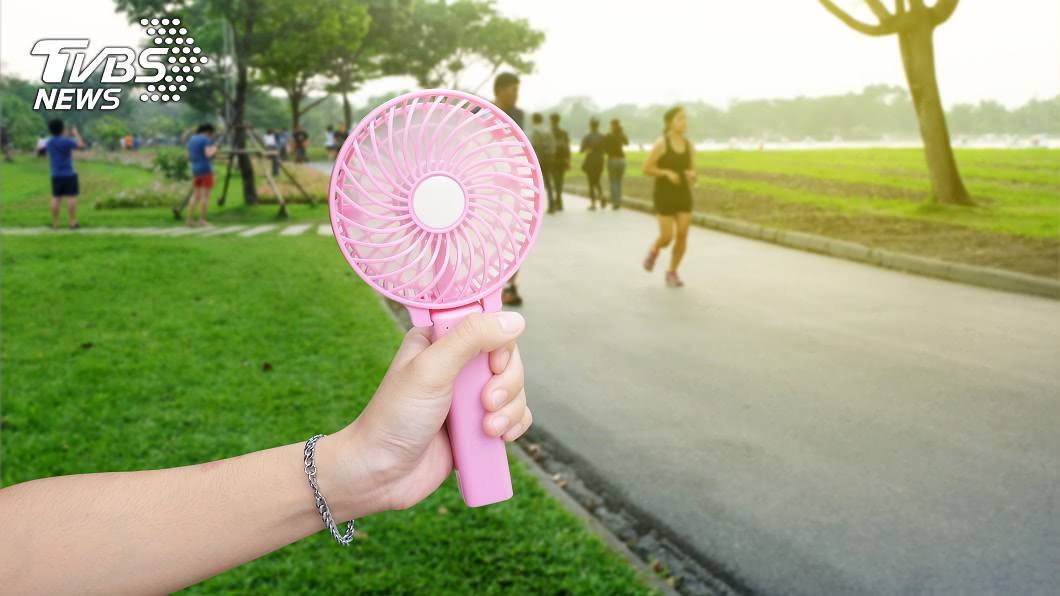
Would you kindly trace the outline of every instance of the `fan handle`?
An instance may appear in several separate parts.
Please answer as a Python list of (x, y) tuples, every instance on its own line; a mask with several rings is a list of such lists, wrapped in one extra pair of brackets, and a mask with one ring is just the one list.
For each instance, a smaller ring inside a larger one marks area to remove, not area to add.
[[(489, 353), (482, 353), (469, 362), (461, 371), (455, 380), (447, 425), (459, 490), (467, 507), (477, 507), (507, 500), (514, 496), (504, 441), (499, 437), (491, 437), (483, 431), (483, 422), (486, 412), (482, 399), (483, 388), (493, 375), (488, 362)], [(458, 325), (469, 314), (483, 311), (483, 304), (475, 303), (469, 306), (430, 312), (430, 319), (433, 323), (433, 341), (437, 341)], [(484, 300), (487, 312), (495, 312), (500, 309), (499, 292), (494, 300), (492, 296)], [(423, 317), (421, 313), (413, 313), (413, 320)]]

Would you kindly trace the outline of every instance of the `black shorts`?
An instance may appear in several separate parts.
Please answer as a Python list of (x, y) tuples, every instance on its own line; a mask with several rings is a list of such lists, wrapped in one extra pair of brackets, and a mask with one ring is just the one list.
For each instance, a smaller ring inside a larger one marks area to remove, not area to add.
[(75, 197), (79, 194), (79, 184), (78, 177), (76, 174), (71, 176), (52, 177), (52, 197), (66, 196)]
[(675, 185), (664, 179), (656, 178), (653, 195), (653, 204), (655, 211), (658, 215), (671, 216), (684, 212), (692, 212), (692, 198), (690, 189), (685, 185)]

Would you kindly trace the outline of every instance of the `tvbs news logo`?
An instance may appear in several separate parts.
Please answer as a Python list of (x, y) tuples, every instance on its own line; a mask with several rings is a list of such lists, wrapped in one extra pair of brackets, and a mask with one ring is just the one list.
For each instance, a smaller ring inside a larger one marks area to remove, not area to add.
[[(89, 60), (87, 50), (90, 39), (40, 39), (32, 47), (31, 54), (45, 58), (41, 81), (53, 86), (39, 89), (34, 104), (34, 110), (113, 110), (119, 107), (123, 85), (145, 86), (139, 95), (140, 102), (178, 102), (208, 61), (178, 18), (142, 18), (140, 24), (149, 39), (149, 46), (138, 51), (128, 47), (105, 47)], [(78, 87), (98, 71), (101, 85), (120, 85), (116, 87), (96, 88)]]

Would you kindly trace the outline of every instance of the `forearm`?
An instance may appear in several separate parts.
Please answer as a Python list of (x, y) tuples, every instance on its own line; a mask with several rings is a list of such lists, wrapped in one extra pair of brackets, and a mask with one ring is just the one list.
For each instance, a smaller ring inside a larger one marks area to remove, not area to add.
[(671, 172), (670, 170), (662, 169), (658, 167), (654, 164), (645, 164), (643, 171), (644, 176), (659, 177), (668, 176)]
[[(256, 558), (324, 528), (303, 470), (303, 444), (294, 444), (216, 462), (166, 470), (69, 476), (34, 481), (0, 490), (0, 584), (13, 593), (154, 593), (174, 591)], [(336, 519), (343, 521), (378, 511), (377, 499), (367, 491), (355, 496), (337, 489), (336, 475), (358, 468), (334, 460), (335, 449), (328, 449), (329, 438), (320, 441), (317, 453), (320, 486)], [(372, 486), (364, 477), (361, 486)]]

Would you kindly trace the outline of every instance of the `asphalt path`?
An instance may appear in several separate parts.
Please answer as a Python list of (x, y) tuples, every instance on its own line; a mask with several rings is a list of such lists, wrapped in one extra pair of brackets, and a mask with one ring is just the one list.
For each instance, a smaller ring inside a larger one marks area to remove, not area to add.
[(528, 328), (520, 344), (527, 371), (527, 390), (536, 423), (620, 489), (623, 498), (650, 513), (703, 557), (727, 569), (754, 591), (773, 594), (896, 593), (970, 594), (983, 593), (1055, 594), (1060, 587), (1060, 302), (919, 277), (693, 227), (682, 274), (688, 285), (676, 290), (662, 284), (667, 253), (650, 275), (640, 265), (654, 231), (654, 219), (637, 211), (587, 211), (587, 201), (567, 196), (567, 211), (545, 219), (536, 249), (519, 275)]

